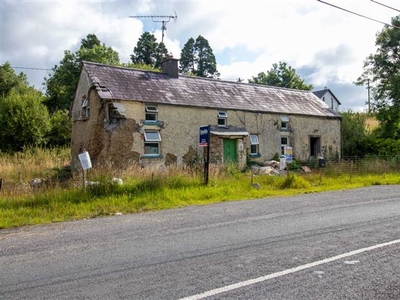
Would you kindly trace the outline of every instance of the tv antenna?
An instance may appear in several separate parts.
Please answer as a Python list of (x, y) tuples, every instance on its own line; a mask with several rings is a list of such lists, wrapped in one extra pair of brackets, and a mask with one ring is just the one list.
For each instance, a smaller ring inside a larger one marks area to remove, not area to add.
[(162, 39), (161, 43), (165, 44), (164, 43), (164, 32), (167, 28), (166, 27), (166, 23), (167, 23), (172, 19), (177, 19), (177, 15), (175, 11), (175, 15), (140, 15), (128, 16), (131, 18), (151, 18), (153, 22), (157, 22), (162, 23), (161, 27), (162, 33)]

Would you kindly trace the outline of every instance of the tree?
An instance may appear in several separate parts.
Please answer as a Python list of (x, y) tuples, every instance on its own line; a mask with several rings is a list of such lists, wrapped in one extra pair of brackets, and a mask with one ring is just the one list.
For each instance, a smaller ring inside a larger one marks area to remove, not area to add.
[(0, 149), (4, 151), (22, 151), (24, 147), (45, 145), (46, 140), (45, 137), (50, 128), (48, 111), (45, 105), (42, 103), (44, 98), (40, 92), (32, 88), (27, 87), (23, 88), (13, 88), (7, 97), (3, 98), (0, 102), (0, 128), (3, 128), (0, 132)]
[(300, 78), (300, 76), (296, 74), (296, 70), (290, 66), (285, 62), (280, 61), (279, 64), (274, 63), (271, 69), (267, 73), (261, 72), (256, 77), (252, 77), (252, 79), (248, 79), (249, 83), (259, 84), (273, 86), (289, 88), (293, 89), (306, 90), (310, 90), (314, 87), (310, 84), (309, 85), (305, 84), (304, 80)]
[(343, 143), (342, 148), (342, 157), (363, 157), (368, 154), (373, 154), (377, 149), (373, 145), (372, 133), (367, 130), (366, 123), (368, 116), (367, 114), (349, 110), (341, 114), (342, 118), (342, 139)]
[(217, 70), (217, 66), (216, 59), (210, 46), (208, 41), (203, 37), (199, 35), (196, 40), (190, 37), (184, 46), (181, 52), (180, 63), (180, 71), (186, 74), (193, 75), (201, 77), (214, 78), (218, 78), (220, 75)]
[(57, 67), (57, 65), (52, 69), (53, 73), (49, 78), (45, 78), (47, 100), (44, 102), (50, 111), (54, 112), (60, 109), (68, 109), (73, 98), (77, 84), (79, 80), (80, 69), (82, 61), (88, 61), (102, 63), (112, 65), (119, 65), (119, 57), (118, 53), (100, 42), (95, 34), (88, 34), (86, 39), (82, 39), (80, 48), (74, 53), (68, 50), (64, 51), (64, 56)]
[(168, 54), (168, 51), (164, 44), (165, 43), (158, 43), (155, 37), (152, 33), (148, 32), (144, 32), (139, 39), (131, 57), (131, 61), (135, 64), (141, 64), (148, 65), (154, 68), (160, 68), (163, 61)]
[(392, 17), (391, 24), (395, 27), (385, 25), (381, 32), (377, 33), (375, 42), (377, 50), (375, 54), (370, 54), (366, 59), (364, 63), (364, 71), (354, 84), (358, 85), (364, 85), (368, 84), (371, 88), (373, 96), (372, 109), (376, 114), (377, 119), (380, 121), (380, 132), (383, 138), (389, 138), (400, 139), (400, 29), (400, 16)]
[(9, 62), (5, 62), (1, 67), (0, 65), (0, 97), (6, 97), (14, 87), (16, 87), (20, 85), (24, 86), (25, 85), (27, 86), (28, 84), (26, 75), (22, 72), (18, 75), (15, 73)]
[(67, 110), (58, 110), (50, 116), (50, 130), (46, 136), (47, 142), (46, 146), (51, 147), (65, 146), (70, 144), (71, 138), (72, 125), (72, 121)]

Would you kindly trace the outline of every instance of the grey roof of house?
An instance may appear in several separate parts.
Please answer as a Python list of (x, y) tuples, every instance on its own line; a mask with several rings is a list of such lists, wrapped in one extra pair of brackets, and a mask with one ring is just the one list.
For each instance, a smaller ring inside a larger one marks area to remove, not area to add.
[(328, 92), (332, 93), (331, 94), (335, 99), (337, 101), (340, 106), (341, 104), (341, 103), (330, 89), (324, 89), (322, 90), (315, 91), (313, 92), (318, 98), (322, 99), (323, 96)]
[(339, 114), (332, 110), (310, 91), (306, 91), (274, 87), (270, 86), (235, 82), (180, 75), (176, 79), (162, 73), (128, 68), (111, 66), (89, 62), (83, 62), (83, 68), (87, 72), (93, 84), (97, 89), (101, 98), (115, 100), (130, 100), (148, 103), (177, 105), (220, 109), (239, 110), (285, 114), (292, 114), (339, 118)]

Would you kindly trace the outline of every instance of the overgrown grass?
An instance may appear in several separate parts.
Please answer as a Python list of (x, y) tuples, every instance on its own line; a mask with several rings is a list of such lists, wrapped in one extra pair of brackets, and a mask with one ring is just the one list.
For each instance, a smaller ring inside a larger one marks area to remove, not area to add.
[[(89, 175), (91, 181), (97, 183), (84, 189), (82, 183), (82, 178), (73, 176), (68, 180), (69, 186), (55, 184), (44, 189), (33, 190), (28, 188), (21, 190), (17, 188), (7, 191), (8, 186), (2, 193), (0, 200), (0, 228), (5, 228), (65, 221), (114, 215), (120, 213), (127, 214), (197, 205), (204, 205), (212, 203), (260, 198), (266, 198), (274, 196), (288, 196), (306, 193), (312, 193), (377, 185), (400, 184), (400, 173), (394, 170), (389, 173), (350, 174), (345, 172), (333, 172), (330, 168), (308, 174), (303, 174), (292, 172), (288, 175), (281, 176), (255, 175), (252, 180), (250, 171), (242, 172), (231, 167), (211, 166), (208, 186), (203, 184), (203, 172), (198, 170), (177, 168), (155, 169), (132, 168), (122, 173), (111, 169), (91, 171)], [(13, 168), (7, 164), (0, 169), (0, 176), (8, 181), (15, 180), (15, 186), (21, 185), (32, 176), (38, 176), (64, 168), (67, 155), (47, 156), (40, 151), (44, 156), (41, 160), (37, 160), (35, 155), (28, 155), (24, 158), (29, 162), (35, 162), (31, 170), (28, 163), (19, 155), (7, 158), (14, 159), (19, 163), (14, 168), (19, 169), (22, 163), (26, 168), (24, 177), (13, 177), (13, 172), (4, 172)], [(123, 181), (122, 185), (116, 183), (111, 180), (118, 174)], [(7, 157), (1, 156), (0, 162), (6, 161)], [(35, 167), (37, 162), (41, 168)]]

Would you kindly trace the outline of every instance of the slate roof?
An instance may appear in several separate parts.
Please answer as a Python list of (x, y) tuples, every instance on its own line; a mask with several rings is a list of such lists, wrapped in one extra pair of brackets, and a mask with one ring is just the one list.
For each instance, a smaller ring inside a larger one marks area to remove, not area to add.
[(330, 89), (325, 89), (323, 90), (316, 91), (312, 92), (319, 98), (322, 99), (323, 96), (328, 92), (332, 93), (331, 94), (337, 102), (340, 106), (341, 105), (340, 101), (339, 101)]
[(97, 89), (101, 98), (115, 100), (126, 100), (139, 101), (148, 103), (178, 105), (197, 107), (203, 107), (219, 109), (242, 110), (257, 112), (264, 112), (284, 114), (292, 114), (340, 118), (338, 114), (330, 108), (310, 91), (305, 91), (253, 84), (242, 83), (181, 75), (177, 78), (173, 78), (163, 73), (120, 67), (111, 66), (89, 62), (83, 62), (83, 68), (88, 74), (93, 84)]

